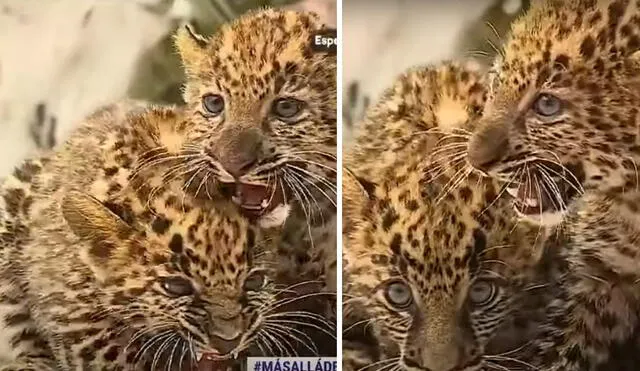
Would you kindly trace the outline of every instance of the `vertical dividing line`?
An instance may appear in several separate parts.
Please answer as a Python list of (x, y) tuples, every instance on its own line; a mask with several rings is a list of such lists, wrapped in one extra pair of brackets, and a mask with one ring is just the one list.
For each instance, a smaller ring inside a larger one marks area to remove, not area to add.
[(342, 219), (342, 183), (343, 127), (343, 106), (342, 102), (343, 98), (342, 78), (343, 36), (343, 27), (342, 0), (337, 0), (336, 8), (337, 12), (337, 18), (336, 23), (338, 44), (337, 49), (337, 117), (337, 205), (336, 230), (337, 242), (336, 248), (337, 254), (336, 271), (337, 275), (336, 284), (336, 295), (337, 319), (336, 317), (337, 358), (338, 370), (342, 370), (342, 322), (343, 318), (342, 313), (342, 305), (343, 301), (342, 294), (342, 259)]

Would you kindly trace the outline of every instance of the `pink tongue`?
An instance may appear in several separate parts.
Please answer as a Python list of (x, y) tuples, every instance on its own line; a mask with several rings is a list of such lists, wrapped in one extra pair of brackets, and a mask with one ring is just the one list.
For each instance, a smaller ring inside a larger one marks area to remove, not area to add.
[(268, 188), (263, 186), (257, 185), (252, 185), (240, 183), (236, 185), (236, 196), (240, 198), (242, 204), (249, 206), (260, 206), (263, 200), (267, 199), (268, 201), (270, 195)]

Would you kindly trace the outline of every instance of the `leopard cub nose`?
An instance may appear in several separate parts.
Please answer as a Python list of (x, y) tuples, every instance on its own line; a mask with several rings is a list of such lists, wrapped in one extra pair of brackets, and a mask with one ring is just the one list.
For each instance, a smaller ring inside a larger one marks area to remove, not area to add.
[(501, 162), (507, 153), (509, 145), (509, 139), (506, 131), (498, 127), (491, 127), (474, 134), (469, 141), (468, 148), (468, 161), (473, 167), (484, 172), (489, 172), (495, 166)]
[(228, 173), (237, 178), (249, 172), (254, 166), (258, 161), (258, 157), (256, 153), (244, 153), (242, 154), (238, 154), (232, 155), (227, 158), (222, 160), (221, 163), (224, 168)]
[(263, 158), (264, 144), (264, 139), (260, 131), (253, 128), (238, 132), (229, 133), (222, 137), (218, 156), (216, 156), (220, 162), (221, 166), (231, 175), (236, 178), (246, 174)]

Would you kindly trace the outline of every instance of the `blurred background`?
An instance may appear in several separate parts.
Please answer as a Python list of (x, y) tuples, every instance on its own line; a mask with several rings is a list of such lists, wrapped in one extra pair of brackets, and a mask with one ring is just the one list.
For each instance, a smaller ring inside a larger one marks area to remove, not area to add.
[(529, 7), (529, 0), (400, 0), (393, 1), (380, 0), (343, 0), (342, 25), (343, 31), (343, 128), (345, 146), (349, 144), (353, 129), (361, 118), (367, 106), (376, 101), (379, 94), (392, 83), (395, 77), (411, 66), (438, 62), (444, 59), (463, 59), (476, 68), (486, 68), (490, 63), (507, 32), (511, 21)]
[(10, 172), (17, 162), (36, 151), (49, 148), (63, 141), (68, 132), (87, 115), (98, 107), (127, 97), (160, 103), (181, 103), (180, 88), (183, 78), (178, 57), (173, 48), (171, 36), (175, 29), (185, 23), (191, 23), (198, 32), (205, 35), (213, 34), (220, 25), (251, 9), (266, 6), (315, 11), (329, 25), (336, 26), (336, 0), (264, 0), (260, 1), (238, 0), (0, 0), (0, 178)]

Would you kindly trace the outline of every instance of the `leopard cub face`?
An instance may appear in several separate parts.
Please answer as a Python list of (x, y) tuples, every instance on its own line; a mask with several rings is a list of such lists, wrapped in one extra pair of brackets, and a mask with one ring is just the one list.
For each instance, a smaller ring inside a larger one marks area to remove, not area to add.
[(637, 163), (640, 153), (637, 130), (639, 97), (637, 93), (640, 47), (637, 19), (640, 13), (635, 2), (582, 0), (578, 1), (543, 0), (533, 3), (527, 14), (514, 23), (508, 40), (491, 74), (490, 93), (481, 121), (468, 146), (468, 162), (477, 169), (505, 183), (514, 200), (514, 207), (521, 216), (536, 224), (554, 225), (559, 223), (583, 193), (590, 191), (616, 196), (638, 186)]
[(527, 272), (537, 262), (536, 231), (519, 230), (511, 221), (514, 216), (508, 200), (496, 199), (496, 188), (472, 175), (441, 201), (437, 197), (446, 186), (447, 180), (422, 178), (425, 170), (415, 167), (406, 173), (397, 169), (399, 175), (377, 184), (369, 183), (364, 179), (345, 190), (350, 203), (346, 218), (351, 227), (344, 248), (346, 293), (349, 301), (346, 310), (362, 313), (361, 321), (370, 327), (389, 361), (396, 360), (404, 369), (441, 371), (458, 370), (478, 370), (493, 358), (485, 352), (485, 347), (509, 312)]
[[(249, 347), (262, 330), (266, 315), (271, 309), (269, 300), (274, 300), (270, 293), (266, 267), (256, 255), (259, 251), (260, 233), (239, 215), (228, 215), (192, 208), (183, 213), (176, 212), (155, 220), (151, 227), (144, 228), (127, 223), (106, 206), (91, 196), (73, 191), (65, 197), (62, 207), (64, 217), (73, 232), (86, 246), (80, 257), (87, 265), (98, 283), (96, 319), (107, 319), (121, 324), (118, 331), (126, 340), (122, 346), (139, 346), (141, 354), (132, 362), (138, 362), (146, 355), (163, 357), (177, 363), (194, 364), (204, 356), (226, 358), (234, 357)], [(147, 345), (160, 339), (171, 343), (171, 347), (155, 348)], [(181, 354), (176, 354), (174, 349), (180, 349)]]
[(186, 70), (187, 78), (184, 96), (187, 103), (188, 139), (183, 150), (193, 156), (193, 163), (205, 181), (220, 185), (223, 193), (229, 194), (247, 215), (263, 216), (294, 200), (304, 202), (309, 193), (317, 192), (320, 198), (331, 198), (335, 193), (336, 111), (336, 56), (311, 51), (312, 35), (323, 28), (315, 15), (288, 11), (266, 10), (248, 14), (225, 26), (211, 38), (205, 38), (196, 34), (189, 28), (182, 29), (176, 36), (176, 42)]

